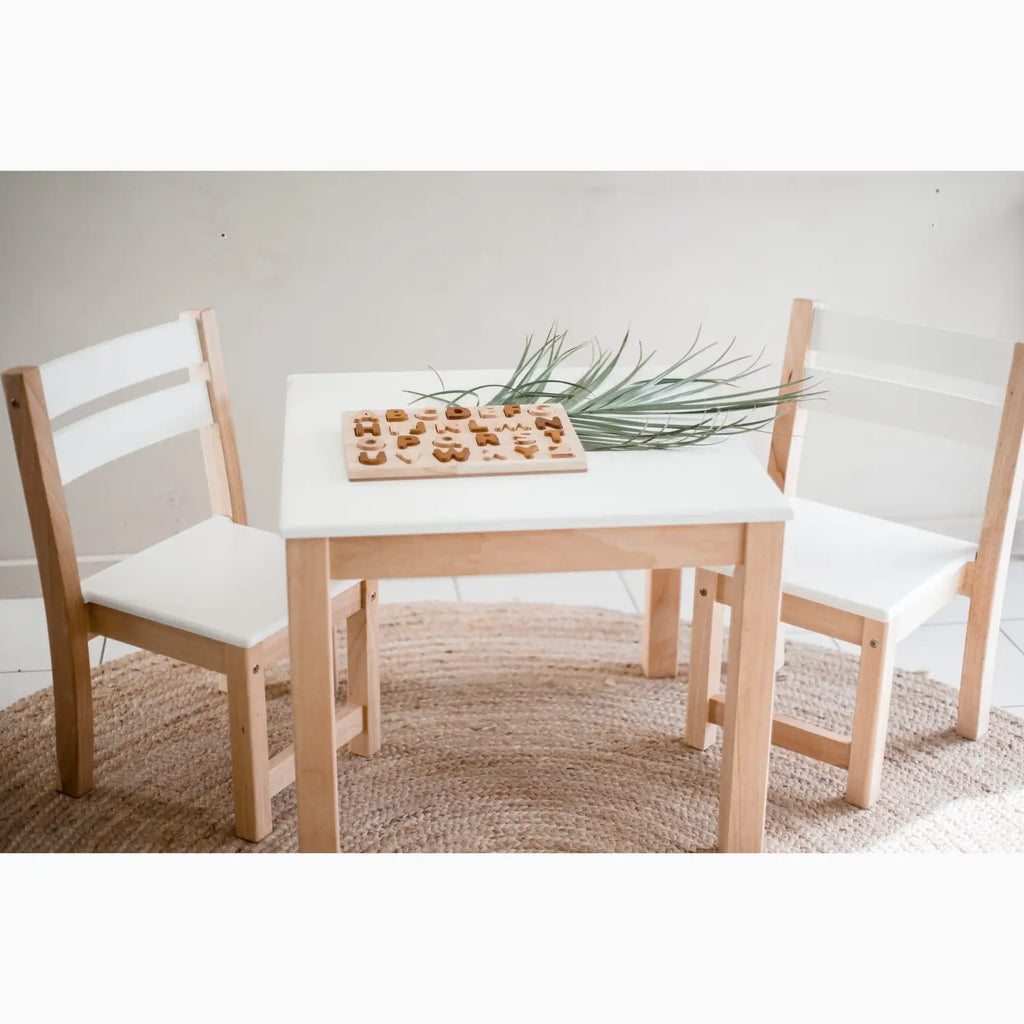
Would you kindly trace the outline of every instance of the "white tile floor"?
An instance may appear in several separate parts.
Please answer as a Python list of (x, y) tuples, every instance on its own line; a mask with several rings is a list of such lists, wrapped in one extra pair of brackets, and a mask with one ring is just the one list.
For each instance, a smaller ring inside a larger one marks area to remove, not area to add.
[[(644, 572), (633, 571), (392, 580), (381, 583), (382, 603), (431, 600), (478, 602), (509, 601), (531, 601), (598, 606), (629, 613), (643, 609)], [(50, 684), (49, 657), (41, 599), (0, 600), (0, 708)], [(966, 617), (966, 600), (959, 599), (900, 644), (896, 662), (901, 668), (928, 671), (934, 679), (955, 686), (959, 681)], [(994, 703), (1024, 718), (1024, 560), (1014, 560), (1011, 565), (997, 658)], [(118, 642), (94, 640), (89, 648), (94, 666), (128, 654), (134, 649)], [(794, 628), (789, 632), (793, 639), (841, 648), (850, 646)], [(684, 573), (683, 617), (689, 618), (689, 598), (693, 581), (692, 570)]]

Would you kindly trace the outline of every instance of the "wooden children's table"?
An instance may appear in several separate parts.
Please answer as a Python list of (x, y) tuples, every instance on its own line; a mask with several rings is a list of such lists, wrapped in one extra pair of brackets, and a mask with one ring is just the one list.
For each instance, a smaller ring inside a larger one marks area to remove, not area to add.
[[(588, 452), (586, 472), (352, 481), (347, 477), (341, 425), (344, 411), (411, 406), (409, 389), (427, 393), (439, 387), (430, 371), (299, 375), (288, 378), (280, 525), (287, 549), (291, 662), (299, 841), (300, 851), (339, 850), (334, 662), (329, 587), (331, 578), (367, 580), (372, 591), (381, 578), (628, 569), (649, 569), (641, 653), (646, 676), (674, 675), (677, 667), (681, 569), (687, 566), (737, 566), (730, 632), (720, 795), (718, 844), (721, 851), (760, 851), (763, 845), (784, 524), (792, 515), (790, 505), (742, 441), (664, 451)], [(448, 389), (504, 381), (509, 370), (443, 372)], [(380, 741), (380, 722), (363, 722), (358, 741), (369, 754)], [(375, 643), (372, 614), (367, 629), (349, 643)], [(358, 680), (360, 688), (376, 685), (374, 680)]]

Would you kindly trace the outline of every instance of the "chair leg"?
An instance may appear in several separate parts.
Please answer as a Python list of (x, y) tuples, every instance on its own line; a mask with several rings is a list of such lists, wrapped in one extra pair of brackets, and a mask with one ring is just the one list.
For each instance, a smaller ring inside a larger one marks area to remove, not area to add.
[(786, 628), (785, 624), (780, 621), (777, 633), (775, 661), (775, 671), (777, 673), (783, 669), (785, 664), (785, 634)]
[(54, 703), (58, 781), (60, 791), (73, 797), (78, 797), (93, 789), (94, 733), (88, 644), (86, 639), (77, 640), (69, 636), (67, 647), (55, 652), (51, 643), (52, 682)]
[(894, 668), (895, 644), (890, 638), (886, 624), (867, 620), (863, 635), (846, 794), (846, 800), (853, 805), (866, 809), (871, 807), (879, 796)]
[(235, 810), (235, 831), (240, 838), (253, 842), (263, 839), (273, 830), (269, 783), (269, 764), (264, 669), (261, 661), (259, 648), (246, 649), (229, 647), (226, 651), (226, 659), (233, 787)]
[(717, 574), (706, 570), (697, 570), (695, 580), (688, 689), (685, 730), (685, 743), (697, 749), (706, 749), (714, 742), (717, 728), (708, 721), (708, 700), (720, 690), (723, 653), (724, 606), (716, 602)]
[(364, 731), (351, 740), (348, 746), (349, 752), (363, 756), (371, 756), (379, 751), (381, 746), (380, 687), (378, 656), (378, 581), (366, 580), (361, 583), (361, 608), (347, 618), (348, 703), (364, 705)]
[(964, 738), (976, 740), (984, 734), (988, 727), (999, 627), (998, 617), (987, 614), (982, 602), (972, 600), (970, 606), (959, 696), (956, 732)]

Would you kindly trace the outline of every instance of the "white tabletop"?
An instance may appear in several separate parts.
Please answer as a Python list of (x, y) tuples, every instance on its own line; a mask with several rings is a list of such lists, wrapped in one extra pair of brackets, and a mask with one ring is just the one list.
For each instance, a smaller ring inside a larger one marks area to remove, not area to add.
[[(292, 375), (287, 382), (280, 532), (285, 539), (526, 530), (782, 521), (792, 518), (791, 507), (742, 440), (666, 451), (588, 452), (586, 472), (477, 477), (349, 481), (346, 471), (341, 431), (342, 412), (366, 408), (407, 407), (416, 403), (404, 390), (431, 392), (440, 386), (430, 371)], [(508, 370), (441, 371), (446, 388), (471, 386), (486, 382), (501, 383), (510, 375)], [(467, 397), (462, 404), (479, 404)]]

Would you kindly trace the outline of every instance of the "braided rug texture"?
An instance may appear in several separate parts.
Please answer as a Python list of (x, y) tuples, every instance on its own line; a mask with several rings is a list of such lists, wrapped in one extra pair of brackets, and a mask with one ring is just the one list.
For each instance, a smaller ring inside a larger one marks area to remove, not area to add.
[[(339, 790), (342, 848), (346, 851), (707, 851), (716, 842), (720, 743), (703, 753), (683, 745), (686, 668), (677, 679), (644, 679), (639, 669), (639, 617), (605, 610), (534, 605), (385, 605), (380, 616), (384, 747), (371, 760), (339, 752)], [(95, 790), (76, 801), (54, 791), (53, 698), (44, 690), (0, 712), (0, 851), (288, 851), (297, 848), (294, 786), (273, 798), (275, 831), (257, 846), (234, 837), (226, 696), (217, 690), (215, 674), (141, 652), (93, 671), (96, 735)], [(920, 675), (897, 672), (881, 799), (870, 812), (844, 803), (845, 772), (777, 748), (772, 751), (766, 847), (770, 851), (1024, 851), (1024, 721), (995, 711), (989, 733), (975, 744), (955, 737), (955, 692)], [(845, 733), (852, 718), (857, 659), (807, 645), (791, 645), (777, 687), (777, 709)], [(291, 741), (288, 663), (268, 671), (268, 718), (272, 753)]]

